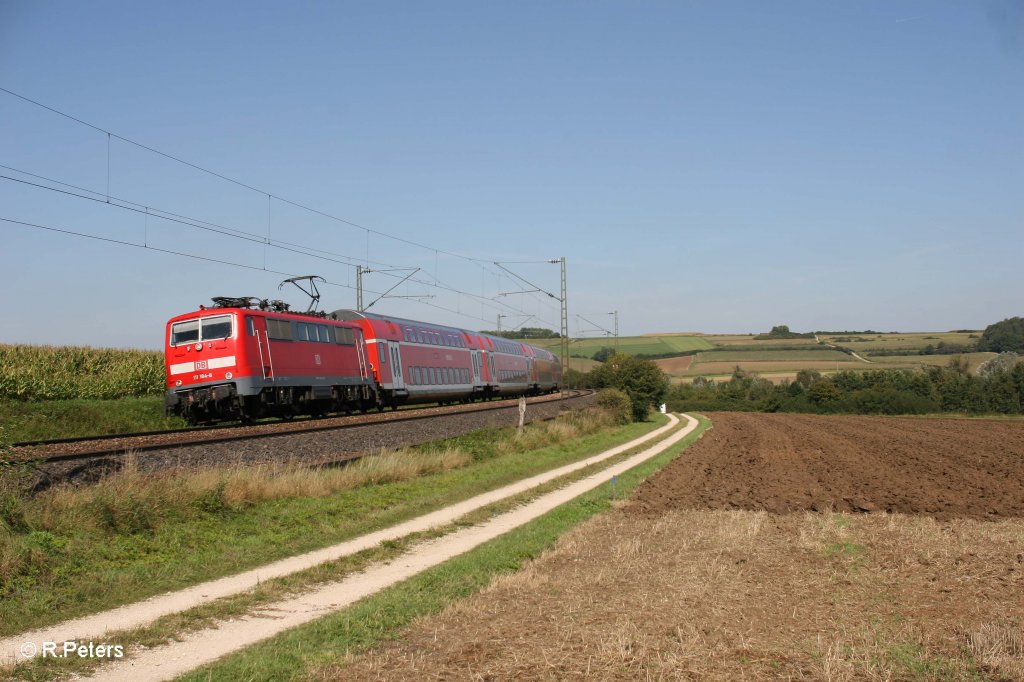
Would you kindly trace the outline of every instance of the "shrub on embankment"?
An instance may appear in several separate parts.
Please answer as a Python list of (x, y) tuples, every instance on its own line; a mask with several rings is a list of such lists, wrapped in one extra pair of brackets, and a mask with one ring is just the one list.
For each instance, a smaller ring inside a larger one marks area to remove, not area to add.
[(34, 401), (84, 399), (113, 399), (162, 395), (164, 389), (164, 366), (162, 353), (155, 351), (21, 345), (0, 345), (0, 400)]

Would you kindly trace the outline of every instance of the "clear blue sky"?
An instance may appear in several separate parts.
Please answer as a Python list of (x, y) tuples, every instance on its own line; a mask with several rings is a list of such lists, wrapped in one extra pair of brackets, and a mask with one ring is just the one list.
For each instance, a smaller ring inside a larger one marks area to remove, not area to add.
[[(489, 261), (567, 258), (572, 333), (579, 313), (610, 329), (609, 310), (619, 310), (622, 334), (668, 331), (747, 332), (787, 323), (792, 329), (936, 330), (979, 327), (1024, 312), (1024, 6), (1021, 0), (885, 2), (503, 2), (164, 3), (0, 1), (0, 85), (102, 128), (282, 197), (391, 235)], [(353, 267), (230, 237), (0, 179), (0, 217), (251, 265), (248, 270), (0, 222), (4, 304), (0, 341), (158, 348), (165, 319), (221, 295), (281, 296), (303, 306), (302, 296), (275, 290), (284, 273), (323, 275), (334, 284), (354, 285)], [(0, 174), (35, 182), (25, 171), (98, 192), (111, 196), (267, 237), (357, 259), (423, 269), (398, 295), (433, 294), (432, 300), (382, 300), (373, 310), (474, 328), (493, 328), (498, 312), (536, 315), (529, 324), (558, 325), (557, 306), (544, 295), (496, 296), (523, 287), (476, 263), (372, 235), (169, 161), (116, 139), (107, 136), (0, 92), (0, 165)], [(558, 267), (525, 264), (514, 269), (539, 287), (558, 293)], [(325, 308), (354, 307), (354, 290), (323, 286)], [(366, 288), (381, 292), (396, 280), (373, 273)], [(470, 296), (427, 286), (434, 278)]]

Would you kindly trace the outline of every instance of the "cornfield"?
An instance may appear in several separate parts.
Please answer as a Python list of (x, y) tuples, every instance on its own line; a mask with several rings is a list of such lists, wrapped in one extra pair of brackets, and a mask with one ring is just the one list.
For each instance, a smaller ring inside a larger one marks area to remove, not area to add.
[(77, 399), (113, 399), (159, 395), (164, 391), (164, 367), (162, 353), (156, 351), (103, 349), (84, 347), (67, 347), (0, 344), (0, 400), (35, 401)]

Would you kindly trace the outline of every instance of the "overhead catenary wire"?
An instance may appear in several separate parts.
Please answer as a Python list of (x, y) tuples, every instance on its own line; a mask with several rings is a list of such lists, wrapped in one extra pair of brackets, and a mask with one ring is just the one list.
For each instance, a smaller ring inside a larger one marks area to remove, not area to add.
[[(96, 235), (64, 227), (57, 227), (0, 216), (0, 221), (48, 231), (70, 236), (112, 244), (188, 258), (192, 258), (202, 261), (274, 274), (282, 274), (290, 278), (298, 276), (295, 272), (291, 272), (235, 262), (228, 260), (168, 249)], [(420, 304), (473, 319), (483, 323), (490, 323), (489, 319), (426, 301), (418, 301)], [(354, 290), (350, 285), (325, 280), (324, 284), (328, 286)], [(367, 290), (374, 295), (382, 292)]]
[[(473, 263), (486, 272), (501, 278), (502, 274), (491, 269), (486, 265), (495, 261), (491, 258), (482, 258), (435, 247), (369, 227), (315, 208), (304, 203), (268, 192), (253, 185), (124, 136), (4, 87), (0, 87), (1, 92), (105, 135), (106, 139), (106, 192), (98, 192), (34, 174), (8, 166), (0, 166), (28, 176), (96, 195), (95, 197), (28, 182), (23, 179), (1, 176), (5, 179), (84, 199), (101, 202), (144, 214), (144, 248), (216, 262), (216, 259), (148, 246), (149, 220), (151, 216), (257, 243), (306, 256), (353, 267), (353, 262), (391, 266), (395, 265), (369, 260), (370, 234), (434, 253), (434, 282), (412, 280), (422, 284), (480, 300), (481, 305), (497, 310), (501, 308), (516, 310), (512, 307), (485, 295), (483, 291), (479, 295), (442, 284), (437, 275), (439, 254)], [(266, 237), (252, 233), (140, 204), (111, 196), (111, 142), (115, 139), (250, 191), (268, 197), (268, 220)], [(275, 200), (363, 231), (366, 235), (366, 257), (362, 259), (289, 242), (271, 241), (272, 204)], [(468, 315), (464, 312), (424, 301), (416, 301), (420, 304), (487, 322), (485, 318)], [(58, 229), (54, 231), (118, 243), (122, 242), (93, 235)], [(264, 253), (264, 268), (237, 264), (239, 267), (274, 272), (266, 269), (266, 253)], [(45, 226), (27, 223), (20, 223), (48, 230)], [(514, 263), (537, 261), (508, 261)], [(123, 242), (133, 246), (140, 246), (129, 242)], [(346, 259), (341, 261), (330, 256)], [(351, 285), (341, 285), (351, 289)]]
[[(99, 192), (6, 165), (0, 164), (1, 168), (73, 189), (77, 192), (28, 181), (24, 179), (0, 174), (1, 179), (94, 202), (107, 204), (113, 207), (144, 215), (144, 228), (148, 244), (148, 220), (150, 216), (228, 237), (234, 238), (350, 267), (363, 259), (300, 244), (270, 239), (249, 231), (233, 228), (172, 212), (143, 205), (115, 196), (104, 198)], [(483, 304), (493, 309), (515, 309), (503, 302), (461, 290), (438, 281), (432, 282), (414, 278), (409, 281), (480, 299)], [(386, 267), (400, 267), (393, 264), (370, 260), (368, 264)], [(264, 253), (264, 267), (255, 269), (266, 269), (266, 259)], [(473, 318), (488, 321), (480, 316)], [(435, 303), (431, 307), (440, 308)], [(351, 290), (356, 288), (346, 285)], [(456, 310), (456, 314), (464, 315)]]
[(347, 220), (293, 200), (271, 193), (247, 183), (225, 175), (110, 131), (38, 101), (0, 86), (0, 91), (28, 103), (46, 110), (104, 134), (111, 138), (116, 139), (144, 150), (254, 192), (333, 220), (391, 240), (479, 264), (493, 262), (493, 259), (480, 258), (433, 247), (416, 241), (394, 235)]

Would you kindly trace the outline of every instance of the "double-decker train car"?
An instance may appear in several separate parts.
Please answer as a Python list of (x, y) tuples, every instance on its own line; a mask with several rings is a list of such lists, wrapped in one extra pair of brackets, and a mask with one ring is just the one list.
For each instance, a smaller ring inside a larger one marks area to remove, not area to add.
[(213, 308), (204, 308), (172, 318), (166, 325), (165, 364), (167, 383), (165, 412), (182, 416), (192, 423), (343, 411), (364, 410), (377, 404), (376, 386), (369, 366), (363, 334), (358, 325), (332, 320), (317, 314), (289, 312), (285, 305), (262, 302), (262, 307), (253, 307), (252, 299), (217, 298)]
[(516, 341), (447, 326), (343, 309), (332, 312), (331, 318), (359, 324), (363, 331), (382, 403), (393, 407), (410, 402), (453, 402), (512, 395), (545, 393), (559, 390), (562, 371), (557, 358), (549, 351)]
[(447, 326), (348, 310), (328, 314), (290, 312), (284, 303), (248, 298), (214, 298), (214, 306), (174, 317), (166, 324), (165, 363), (167, 380), (166, 413), (182, 416), (195, 423), (359, 410), (394, 408), (407, 403), (438, 402), (443, 403), (558, 391), (562, 380), (559, 360), (549, 351), (516, 341)]

